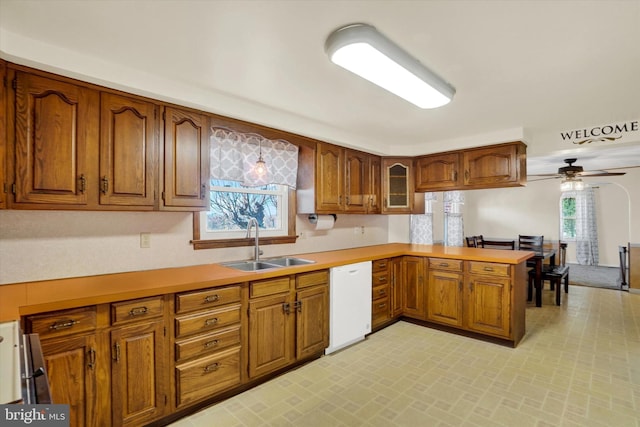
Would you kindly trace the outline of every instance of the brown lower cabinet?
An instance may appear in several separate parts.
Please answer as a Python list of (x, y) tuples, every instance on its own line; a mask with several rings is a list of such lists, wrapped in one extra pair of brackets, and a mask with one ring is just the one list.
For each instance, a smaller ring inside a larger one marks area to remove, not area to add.
[(112, 425), (116, 426), (141, 425), (163, 416), (168, 404), (168, 370), (165, 362), (166, 348), (166, 341), (164, 331), (164, 319), (146, 321), (115, 329), (111, 331), (112, 368), (111, 377), (112, 399)]
[[(241, 283), (207, 287), (203, 284), (196, 290), (76, 308), (27, 316), (23, 320), (25, 332), (39, 334), (55, 403), (70, 404), (70, 426), (125, 426), (163, 423), (226, 394), (260, 382), (296, 363), (319, 356), (329, 344), (329, 271), (325, 269)], [(373, 325), (379, 328), (403, 316), (419, 323), (443, 325), (516, 345), (524, 334), (525, 295), (527, 274), (525, 262), (517, 265), (413, 256), (400, 256), (374, 261), (372, 296), (379, 309), (373, 311)]]
[(329, 287), (329, 277), (327, 269), (293, 276), (250, 282), (249, 317), (249, 378), (255, 378), (288, 366), (294, 362), (323, 351), (329, 345), (329, 306), (328, 301)]

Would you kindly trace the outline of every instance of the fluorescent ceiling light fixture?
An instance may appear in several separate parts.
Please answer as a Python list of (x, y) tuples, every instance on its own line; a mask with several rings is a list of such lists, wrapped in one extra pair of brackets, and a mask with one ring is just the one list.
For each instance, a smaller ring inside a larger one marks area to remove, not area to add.
[(448, 104), (452, 99), (456, 89), (426, 67), (400, 47), (380, 33), (373, 26), (358, 23), (345, 26), (336, 30), (330, 34), (325, 43), (325, 50), (331, 61), (421, 108), (435, 108)]

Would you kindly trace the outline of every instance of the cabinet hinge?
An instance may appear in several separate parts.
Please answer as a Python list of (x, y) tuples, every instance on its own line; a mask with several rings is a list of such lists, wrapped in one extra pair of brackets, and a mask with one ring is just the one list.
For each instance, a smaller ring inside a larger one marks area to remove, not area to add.
[(12, 86), (13, 90), (17, 90), (17, 78), (14, 78), (12, 81)]
[(163, 122), (164, 121), (166, 121), (166, 111), (163, 110), (162, 115)]
[(164, 395), (164, 401), (165, 407), (168, 403), (168, 399), (167, 395)]
[(165, 201), (165, 193), (164, 190), (161, 194), (162, 200)]
[(163, 336), (165, 336), (166, 338), (167, 332), (166, 327), (163, 327)]
[(17, 188), (15, 183), (13, 183), (11, 187), (12, 194), (14, 194), (14, 196), (17, 192)]
[(247, 308), (247, 317), (251, 316), (250, 315), (250, 310), (251, 309)]

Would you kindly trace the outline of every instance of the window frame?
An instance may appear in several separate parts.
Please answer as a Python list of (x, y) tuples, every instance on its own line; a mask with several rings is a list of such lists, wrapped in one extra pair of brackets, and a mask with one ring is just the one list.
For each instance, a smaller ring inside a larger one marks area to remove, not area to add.
[(566, 199), (574, 199), (574, 206), (576, 202), (576, 195), (571, 192), (566, 192), (561, 195), (559, 203), (559, 213), (560, 219), (559, 223), (560, 229), (560, 236), (561, 240), (566, 241), (575, 241), (577, 237), (569, 237), (565, 237), (565, 229), (564, 225), (565, 223), (565, 219), (574, 220), (574, 236), (575, 236), (575, 229), (577, 217), (576, 218), (575, 212), (573, 217), (565, 216), (563, 208), (563, 201)]
[[(194, 250), (222, 248), (250, 246), (254, 246), (255, 238), (227, 238), (211, 240), (212, 239), (201, 239), (200, 220), (201, 215), (207, 211), (198, 211), (193, 213), (193, 240), (190, 242), (194, 245)], [(260, 236), (259, 243), (262, 246), (266, 245), (279, 244), (295, 243), (297, 238), (295, 225), (296, 219), (296, 193), (294, 189), (289, 188), (287, 193), (288, 201), (287, 217), (288, 219), (287, 234), (279, 236)]]

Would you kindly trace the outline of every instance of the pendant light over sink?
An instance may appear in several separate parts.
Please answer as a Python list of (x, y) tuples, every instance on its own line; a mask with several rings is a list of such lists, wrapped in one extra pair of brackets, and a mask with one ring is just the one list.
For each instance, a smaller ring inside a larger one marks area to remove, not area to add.
[(433, 72), (404, 50), (379, 32), (371, 25), (359, 23), (354, 23), (340, 28), (331, 33), (325, 42), (325, 50), (331, 61), (423, 109), (435, 108), (448, 104), (452, 99), (456, 89)]

